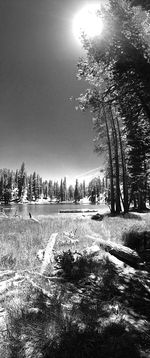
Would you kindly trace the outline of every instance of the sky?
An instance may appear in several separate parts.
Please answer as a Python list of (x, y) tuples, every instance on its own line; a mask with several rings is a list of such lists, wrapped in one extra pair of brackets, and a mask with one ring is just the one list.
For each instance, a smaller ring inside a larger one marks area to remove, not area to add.
[(94, 175), (94, 168), (99, 172), (98, 168), (102, 166), (102, 161), (94, 152), (93, 135), (91, 116), (88, 112), (84, 113), (75, 110), (76, 103), (69, 100), (70, 96), (77, 97), (84, 91), (88, 84), (76, 79), (76, 67), (78, 60), (84, 53), (79, 43), (73, 35), (72, 26), (73, 16), (88, 2), (76, 0), (0, 0), (0, 7), (0, 168), (8, 168), (14, 170), (21, 167), (21, 164), (24, 160), (26, 169), (29, 175), (35, 171), (44, 179), (58, 180), (66, 176), (69, 182), (72, 178), (78, 177), (82, 178), (87, 172)]

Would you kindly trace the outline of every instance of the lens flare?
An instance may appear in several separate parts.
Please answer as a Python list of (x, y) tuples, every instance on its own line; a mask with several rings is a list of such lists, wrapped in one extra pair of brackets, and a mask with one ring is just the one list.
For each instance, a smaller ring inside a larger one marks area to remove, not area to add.
[(98, 12), (100, 9), (99, 4), (91, 4), (87, 5), (78, 12), (75, 16), (73, 20), (73, 33), (75, 37), (78, 41), (81, 41), (81, 35), (83, 34), (89, 38), (93, 38), (100, 35), (103, 29), (103, 22), (99, 15), (98, 16)]

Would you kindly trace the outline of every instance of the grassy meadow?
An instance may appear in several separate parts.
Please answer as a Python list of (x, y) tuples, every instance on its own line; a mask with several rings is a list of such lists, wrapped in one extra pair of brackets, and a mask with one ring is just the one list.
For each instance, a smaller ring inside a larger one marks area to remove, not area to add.
[(45, 218), (39, 219), (39, 223), (29, 220), (20, 219), (16, 218), (12, 218), (0, 219), (0, 240), (1, 244), (0, 257), (0, 269), (7, 269), (10, 265), (16, 270), (27, 269), (34, 270), (39, 269), (39, 262), (37, 259), (36, 255), (39, 249), (45, 249), (48, 241), (52, 233), (57, 232), (59, 233), (58, 238), (58, 243), (56, 243), (57, 249), (59, 249), (59, 242), (61, 248), (64, 249), (70, 248), (61, 246), (61, 238), (63, 232), (72, 232), (79, 241), (76, 245), (75, 249), (81, 250), (85, 248), (90, 244), (90, 240), (85, 237), (88, 234), (92, 236), (94, 233), (94, 226), (98, 227), (97, 228), (97, 233), (99, 230), (99, 223), (94, 223), (90, 220), (89, 216), (83, 218), (80, 214), (66, 216), (67, 215), (63, 214), (58, 215)]
[[(60, 214), (49, 217), (39, 218), (39, 223), (26, 219), (27, 220), (16, 218), (0, 218), (0, 240), (1, 244), (0, 257), (0, 269), (7, 269), (12, 267), (16, 270), (27, 269), (34, 270), (38, 269), (40, 264), (36, 255), (39, 249), (44, 249), (52, 233), (57, 232), (59, 233), (56, 245), (57, 251), (60, 248), (65, 250), (71, 248), (70, 245), (64, 247), (61, 245), (62, 233), (65, 232), (73, 233), (78, 242), (73, 249), (75, 249), (79, 251), (84, 249), (93, 243), (94, 239), (102, 238), (106, 240), (110, 240), (118, 243), (122, 243), (122, 234), (131, 230), (150, 230), (150, 214), (139, 215), (133, 214), (129, 214), (122, 216), (113, 217), (106, 215), (102, 221), (91, 220), (91, 215), (87, 214)], [(88, 235), (93, 236), (93, 240), (86, 237)]]
[[(0, 259), (0, 274), (6, 270), (11, 270), (19, 273), (26, 270), (31, 273), (28, 280), (19, 281), (17, 286), (4, 294), (0, 294), (0, 306), (7, 312), (6, 331), (0, 343), (0, 355), (9, 358), (91, 358), (99, 357), (104, 358), (121, 358), (133, 356), (139, 358), (149, 357), (150, 351), (150, 316), (149, 312), (150, 296), (150, 283), (147, 274), (132, 270), (128, 275), (121, 270), (118, 271), (111, 261), (105, 256), (103, 250), (96, 259), (89, 255), (85, 254), (85, 250), (100, 238), (118, 243), (123, 243), (123, 232), (150, 230), (150, 214), (130, 214), (113, 217), (105, 214), (102, 221), (91, 220), (91, 214), (60, 214), (49, 217), (39, 217), (39, 223), (27, 219), (11, 218), (0, 218), (0, 240), (1, 244)], [(55, 232), (59, 233), (55, 246), (55, 252), (59, 253), (58, 268), (67, 274), (62, 276), (58, 275), (54, 281), (47, 278), (36, 275), (40, 272), (41, 264), (37, 257), (38, 250), (45, 248), (50, 237)], [(75, 244), (64, 242), (64, 234), (72, 233), (76, 239)], [(72, 254), (68, 252), (69, 248), (72, 253), (76, 251), (83, 254), (73, 261)], [(40, 291), (39, 287), (43, 287), (46, 291)], [(33, 280), (37, 286), (33, 286)], [(68, 253), (64, 256), (63, 251)]]
[[(39, 268), (39, 263), (36, 257), (36, 255), (39, 249), (44, 249), (52, 233), (57, 232), (59, 233), (58, 240), (57, 249), (60, 244), (61, 249), (61, 237), (63, 232), (72, 232), (79, 241), (76, 248), (77, 249), (81, 250), (85, 248), (89, 245), (89, 240), (85, 237), (87, 234), (92, 235), (94, 234), (93, 226), (97, 226), (97, 233), (99, 230), (99, 223), (94, 223), (91, 221), (89, 216), (83, 217), (79, 214), (71, 214), (67, 216), (64, 214), (39, 219), (39, 223), (35, 222), (31, 220), (27, 220), (15, 218), (10, 218), (0, 219), (0, 240), (1, 244), (0, 259), (1, 270), (2, 269), (8, 268), (5, 266), (9, 266), (9, 262), (7, 262), (7, 257), (12, 257), (12, 265), (16, 270), (25, 269), (27, 268), (33, 270)], [(11, 259), (10, 264), (11, 266)]]

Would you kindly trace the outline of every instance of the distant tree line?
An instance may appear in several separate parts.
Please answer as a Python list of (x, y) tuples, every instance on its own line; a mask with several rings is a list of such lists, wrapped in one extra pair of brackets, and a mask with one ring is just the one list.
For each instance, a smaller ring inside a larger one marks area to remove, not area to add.
[(60, 180), (60, 184), (58, 181), (46, 180), (43, 181), (39, 174), (37, 174), (34, 170), (33, 174), (27, 175), (25, 168), (25, 164), (22, 162), (21, 168), (16, 170), (15, 172), (8, 169), (0, 169), (0, 200), (6, 204), (12, 201), (20, 202), (24, 199), (30, 201), (36, 201), (41, 198), (46, 199), (50, 201), (55, 200), (60, 202), (71, 201), (79, 202), (79, 200), (88, 197), (93, 204), (100, 198), (100, 194), (104, 194), (107, 189), (107, 180), (103, 179), (101, 181), (100, 177), (92, 179), (87, 186), (84, 181), (80, 184), (76, 178), (75, 186), (71, 185), (67, 186), (66, 178)]

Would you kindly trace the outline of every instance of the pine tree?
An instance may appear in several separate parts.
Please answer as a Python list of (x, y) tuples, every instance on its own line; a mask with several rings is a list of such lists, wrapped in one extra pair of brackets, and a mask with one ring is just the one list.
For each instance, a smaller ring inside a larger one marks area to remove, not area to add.
[[(105, 110), (105, 119), (109, 159), (109, 165), (111, 193), (111, 211), (114, 211), (113, 192), (115, 188), (116, 206), (116, 212), (120, 212), (120, 184), (123, 184), (123, 199), (124, 211), (127, 212), (129, 207), (128, 196), (127, 179), (129, 174), (131, 185), (132, 191), (141, 193), (138, 196), (138, 208), (145, 207), (146, 194), (145, 196), (146, 184), (147, 170), (147, 164), (149, 153), (149, 148), (148, 144), (149, 140), (150, 106), (150, 76), (149, 47), (145, 30), (140, 22), (140, 16), (126, 1), (110, 0), (108, 6), (103, 5), (103, 20), (105, 24), (104, 30), (102, 36), (93, 40), (84, 39), (84, 46), (87, 52), (87, 58), (80, 62), (78, 66), (78, 74), (79, 78), (84, 78), (89, 81), (90, 85), (95, 87), (95, 91), (94, 95), (88, 90), (85, 97), (80, 98), (80, 105), (81, 109), (89, 108), (89, 104), (98, 112), (98, 101), (100, 106), (103, 96), (103, 118)], [(123, 134), (120, 124), (120, 118), (124, 125), (126, 133), (125, 140), (125, 151), (124, 146)], [(139, 156), (139, 146), (141, 155), (138, 159), (141, 161), (137, 172), (136, 163), (136, 155)], [(102, 138), (103, 127), (102, 122), (99, 125), (99, 136)], [(97, 150), (101, 151), (104, 145), (99, 143)], [(134, 172), (134, 181), (130, 171)], [(147, 129), (143, 131), (145, 124)], [(133, 139), (131, 142), (131, 135)], [(138, 145), (136, 144), (138, 138)], [(137, 127), (135, 128), (135, 122)]]
[(33, 199), (33, 194), (34, 196), (33, 191), (33, 175), (31, 174), (28, 179), (27, 195), (27, 199), (30, 201), (34, 200)]
[(60, 198), (60, 187), (58, 183), (58, 181), (56, 182), (54, 182), (54, 196), (58, 201)]
[(48, 183), (46, 179), (43, 183), (43, 198), (46, 199), (47, 199), (48, 195)]
[(19, 172), (17, 168), (15, 175), (15, 186), (18, 187), (18, 176)]
[(82, 189), (83, 187), (83, 197), (85, 198), (87, 194), (85, 182), (85, 180), (83, 180)]
[(0, 177), (0, 200), (4, 199), (3, 198), (3, 177), (1, 172)]
[(33, 174), (33, 195), (36, 202), (37, 198), (38, 200), (40, 196), (40, 179), (39, 175), (35, 174), (37, 173), (35, 171)]
[(67, 184), (66, 177), (64, 177), (63, 184), (64, 197), (64, 201), (68, 200), (67, 199)]
[(39, 192), (40, 198), (42, 196), (43, 192), (43, 188), (42, 177), (39, 177)]
[(48, 195), (51, 201), (53, 199), (54, 195), (53, 183), (52, 180), (49, 180), (48, 187)]
[(61, 178), (60, 187), (60, 201), (63, 202), (64, 200), (64, 188), (63, 181)]
[(83, 185), (84, 184), (80, 183), (79, 188), (80, 195), (80, 199), (83, 199), (84, 195), (83, 190)]
[(25, 163), (23, 162), (21, 166), (21, 168), (18, 173), (18, 196), (20, 200), (22, 196), (23, 195), (26, 184), (26, 178), (25, 167)]
[(74, 189), (72, 185), (70, 185), (68, 189), (68, 197), (69, 201), (73, 201), (74, 197)]
[[(103, 153), (104, 151), (108, 151), (111, 183), (111, 212), (114, 213), (115, 209), (114, 204), (115, 204), (114, 181), (113, 157), (113, 152), (115, 152), (116, 162), (116, 167), (119, 159), (117, 158), (118, 152), (118, 147), (116, 143), (117, 141), (115, 133), (114, 135), (115, 130), (115, 126), (113, 122), (113, 118), (110, 114), (109, 106), (105, 102), (103, 97), (96, 88), (86, 91), (85, 95), (81, 95), (78, 99), (80, 110), (84, 110), (89, 108), (94, 115), (93, 121), (94, 125), (95, 132), (97, 133), (95, 140), (96, 145), (95, 146), (95, 151), (99, 154)], [(90, 70), (90, 65), (91, 64), (87, 65), (85, 73), (82, 73), (82, 77), (83, 76), (87, 77)], [(116, 209), (118, 213), (120, 208), (119, 204), (118, 191), (116, 195), (117, 201), (117, 207)], [(81, 64), (81, 70), (82, 68), (82, 62)], [(117, 174), (117, 168), (116, 172)], [(96, 72), (95, 75), (96, 77)], [(81, 72), (80, 75), (81, 76)], [(112, 135), (113, 132), (113, 136)], [(113, 141), (112, 138), (113, 137)]]
[(78, 203), (80, 199), (80, 195), (79, 188), (78, 179), (76, 179), (76, 181), (74, 193), (74, 197), (75, 203)]
[(41, 179), (38, 173), (37, 176), (37, 197), (38, 199), (41, 198)]

